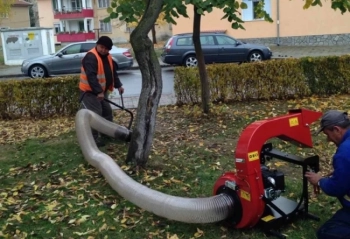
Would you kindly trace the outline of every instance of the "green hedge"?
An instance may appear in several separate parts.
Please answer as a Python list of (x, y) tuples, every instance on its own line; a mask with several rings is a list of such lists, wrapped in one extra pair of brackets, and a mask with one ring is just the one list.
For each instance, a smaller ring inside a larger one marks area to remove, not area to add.
[[(263, 100), (305, 97), (313, 94), (316, 95), (325, 96), (338, 93), (349, 93), (350, 79), (350, 56), (332, 57), (324, 57), (295, 59), (273, 60), (256, 63), (239, 64), (224, 64), (208, 65), (207, 68), (211, 93), (211, 102), (222, 101), (224, 102), (231, 101)], [(178, 104), (200, 103), (201, 91), (199, 75), (197, 68), (189, 68), (179, 67), (175, 69), (175, 79), (174, 86)]]
[[(350, 83), (350, 56), (343, 56), (339, 57), (327, 57), (273, 60), (256, 63), (239, 64), (219, 64), (207, 66), (212, 102), (220, 101), (225, 102), (236, 101), (280, 99), (303, 97), (313, 95), (326, 96), (339, 93), (345, 94), (349, 93)], [(25, 117), (36, 118), (44, 118), (56, 116), (74, 116), (79, 108), (79, 92), (78, 88), (79, 76), (68, 76), (55, 78), (0, 81), (0, 119), (12, 119)], [(177, 67), (174, 75), (175, 79), (174, 86), (178, 104), (192, 104), (201, 102), (201, 89), (198, 68), (191, 68)]]
[(44, 118), (56, 116), (71, 116), (76, 114), (79, 106), (79, 90), (78, 88), (79, 76), (70, 76), (66, 77), (62, 77), (41, 79), (12, 80), (0, 81), (0, 119), (14, 119), (23, 117), (38, 118)]

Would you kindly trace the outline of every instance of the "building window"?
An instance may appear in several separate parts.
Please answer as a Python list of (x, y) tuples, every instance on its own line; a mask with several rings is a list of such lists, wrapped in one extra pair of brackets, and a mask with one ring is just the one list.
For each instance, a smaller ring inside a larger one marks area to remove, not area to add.
[(98, 8), (106, 8), (110, 6), (110, 0), (98, 0)]
[(87, 20), (87, 29), (88, 31), (92, 31), (94, 29), (91, 29), (91, 20)]
[(71, 0), (71, 3), (72, 11), (80, 11), (81, 9), (81, 2), (78, 0)]
[(60, 32), (60, 24), (54, 24), (54, 29), (56, 34)]
[[(243, 9), (242, 12), (242, 20), (245, 21), (261, 20), (261, 18), (259, 18), (255, 12), (256, 9), (261, 0), (243, 0), (243, 2), (247, 4), (247, 9)], [(264, 9), (267, 13), (271, 15), (271, 0), (265, 0), (264, 3), (265, 3), (264, 8)]]
[(111, 32), (111, 24), (112, 23), (108, 22), (107, 23), (102, 20), (100, 20), (100, 32)]
[(84, 32), (84, 21), (80, 21), (78, 22), (79, 28), (79, 32)]
[(53, 10), (57, 12), (61, 10), (59, 9), (58, 8), (58, 4), (57, 0), (53, 0), (52, 3)]

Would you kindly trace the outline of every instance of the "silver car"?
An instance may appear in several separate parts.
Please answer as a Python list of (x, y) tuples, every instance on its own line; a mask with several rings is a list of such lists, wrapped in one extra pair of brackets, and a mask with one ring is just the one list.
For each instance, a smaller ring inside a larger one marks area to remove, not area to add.
[[(83, 58), (89, 50), (95, 47), (96, 43), (94, 42), (77, 42), (68, 45), (64, 47), (57, 52), (50, 55), (46, 55), (38, 57), (32, 58), (27, 59), (23, 61), (21, 69), (22, 73), (29, 76), (33, 78), (41, 78), (50, 76), (55, 75), (80, 73), (81, 63)], [(129, 69), (133, 64), (133, 58), (131, 53), (129, 49), (123, 48), (119, 48), (114, 45), (110, 51), (110, 53), (113, 59), (117, 65), (117, 70), (122, 70)]]

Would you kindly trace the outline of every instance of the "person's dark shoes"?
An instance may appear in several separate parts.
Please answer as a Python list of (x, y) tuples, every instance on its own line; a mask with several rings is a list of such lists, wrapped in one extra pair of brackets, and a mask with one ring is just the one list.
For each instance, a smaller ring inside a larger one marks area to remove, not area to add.
[(95, 140), (95, 142), (98, 148), (99, 147), (104, 147), (106, 144), (99, 138)]

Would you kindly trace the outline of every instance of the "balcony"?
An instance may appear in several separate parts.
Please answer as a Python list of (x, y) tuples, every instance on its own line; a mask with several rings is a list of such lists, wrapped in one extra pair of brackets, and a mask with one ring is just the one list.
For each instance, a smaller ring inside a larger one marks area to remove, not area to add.
[(79, 19), (88, 17), (90, 18), (94, 17), (94, 13), (93, 9), (78, 9), (76, 10), (69, 10), (55, 11), (54, 14), (54, 19)]
[(95, 40), (95, 34), (94, 32), (82, 33), (71, 33), (65, 32), (67, 33), (61, 33), (57, 34), (57, 41), (60, 42), (77, 42), (91, 40)]

